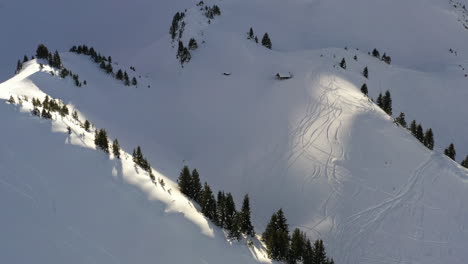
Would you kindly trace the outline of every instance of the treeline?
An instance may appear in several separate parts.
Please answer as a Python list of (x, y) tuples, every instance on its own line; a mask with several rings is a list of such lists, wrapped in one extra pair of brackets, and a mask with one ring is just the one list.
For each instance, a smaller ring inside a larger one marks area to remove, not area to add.
[[(70, 53), (71, 52), (79, 54), (83, 54), (91, 57), (91, 58), (95, 63), (99, 64), (101, 69), (107, 73), (114, 77), (118, 80), (123, 82), (125, 86), (131, 86), (129, 85), (137, 86), (138, 82), (135, 76), (131, 80), (127, 72), (120, 69), (115, 73), (112, 64), (112, 56), (104, 56), (97, 52), (93, 47), (89, 47), (86, 45), (81, 45), (77, 46), (74, 46), (70, 49)], [(131, 69), (135, 71), (133, 66)]]
[[(391, 64), (391, 60), (392, 61), (390, 56), (386, 55), (386, 53), (385, 53), (381, 56), (380, 57), (380, 53), (375, 47), (374, 50), (372, 52), (372, 56), (375, 57), (388, 64)], [(369, 54), (370, 56), (370, 53)]]
[[(272, 49), (272, 43), (270, 38), (268, 34), (269, 33), (264, 33), (261, 43), (262, 45), (263, 46), (269, 49)], [(252, 26), (247, 34), (247, 39), (254, 41), (256, 42), (254, 43), (259, 43), (259, 39), (258, 38), (254, 33), (254, 31)]]
[[(239, 240), (244, 235), (248, 237), (255, 237), (255, 232), (251, 220), (251, 213), (249, 196), (245, 194), (241, 208), (238, 212), (232, 194), (219, 191), (216, 198), (211, 188), (206, 181), (202, 186), (200, 176), (197, 170), (190, 171), (189, 166), (184, 166), (180, 173), (178, 180), (178, 185), (181, 192), (198, 204), (201, 208), (201, 212), (216, 225), (226, 230), (229, 238)], [(266, 244), (268, 256), (273, 260), (282, 261), (293, 264), (297, 263), (310, 264), (331, 264), (335, 262), (327, 258), (324, 246), (322, 240), (317, 240), (312, 247), (311, 242), (302, 231), (296, 228), (290, 237), (287, 221), (281, 208), (280, 210), (273, 215), (265, 231), (262, 235), (262, 239)]]
[[(413, 120), (408, 127), (407, 122), (405, 118), (405, 113), (401, 112), (395, 119), (394, 117), (394, 122), (400, 126), (409, 130), (412, 135), (425, 146), (429, 149), (433, 151), (435, 145), (434, 134), (431, 128), (424, 130), (422, 125)], [(380, 92), (376, 104), (390, 116), (392, 116), (392, 101), (390, 92), (387, 90), (383, 96)], [(444, 154), (456, 162), (456, 151), (453, 143), (452, 143), (444, 150)], [(361, 87), (361, 91), (364, 95), (368, 96), (368, 88), (366, 82)], [(465, 159), (460, 163), (463, 167), (468, 168), (468, 154)], [(367, 73), (367, 66), (364, 72)]]

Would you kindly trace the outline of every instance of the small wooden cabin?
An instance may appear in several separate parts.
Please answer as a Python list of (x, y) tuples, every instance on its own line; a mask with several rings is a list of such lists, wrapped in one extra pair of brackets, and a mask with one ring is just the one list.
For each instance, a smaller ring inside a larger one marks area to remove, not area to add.
[(277, 73), (276, 75), (276, 79), (279, 80), (284, 80), (291, 79), (293, 76), (290, 72), (286, 74), (284, 73)]

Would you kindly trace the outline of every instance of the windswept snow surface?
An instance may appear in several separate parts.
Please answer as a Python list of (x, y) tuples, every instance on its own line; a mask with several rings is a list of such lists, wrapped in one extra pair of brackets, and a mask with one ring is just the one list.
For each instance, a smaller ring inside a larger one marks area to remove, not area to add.
[[(278, 0), (234, 1), (204, 1), (220, 5), (222, 13), (208, 24), (192, 2), (188, 6), (187, 24), (183, 39), (196, 38), (201, 47), (192, 53), (192, 60), (182, 69), (175, 59), (175, 51), (166, 32), (154, 35), (144, 48), (122, 49), (129, 52), (115, 69), (136, 64), (137, 72), (127, 70), (131, 76), (141, 76), (138, 87), (126, 87), (101, 71), (88, 57), (63, 52), (64, 65), (89, 83), (78, 89), (70, 79), (62, 80), (39, 71), (35, 61), (14, 78), (0, 85), (1, 98), (7, 99), (11, 94), (37, 96), (47, 94), (77, 107), (83, 115), (99, 128), (104, 127), (127, 151), (140, 144), (152, 165), (161, 173), (175, 181), (183, 164), (198, 168), (203, 180), (207, 180), (214, 189), (233, 192), (238, 205), (246, 192), (251, 198), (254, 224), (258, 232), (262, 232), (271, 214), (282, 206), (292, 227), (301, 227), (313, 239), (324, 239), (329, 253), (339, 263), (465, 263), (468, 256), (468, 171), (441, 154), (444, 147), (454, 141), (460, 159), (468, 153), (466, 103), (468, 97), (466, 69), (468, 34), (448, 1), (341, 1), (291, 1), (286, 5)], [(430, 152), (404, 129), (395, 125), (390, 118), (358, 90), (365, 81), (369, 85), (370, 97), (389, 89), (392, 93), (395, 115), (404, 110), (408, 122), (414, 119), (435, 130), (436, 150)], [(245, 39), (251, 25), (260, 39), (266, 30), (273, 41), (273, 51)], [(366, 54), (375, 47), (393, 57), (393, 64), (388, 65)], [(292, 72), (294, 79), (280, 81), (273, 79), (276, 72)], [(107, 46), (123, 44), (104, 41), (104, 48), (96, 47), (107, 55), (115, 56)], [(338, 64), (344, 56), (347, 62), (347, 70), (340, 69)], [(57, 41), (56, 46), (66, 51), (70, 44)], [(360, 74), (365, 66), (369, 66), (369, 80)], [(91, 37), (82, 42), (93, 45), (98, 42)], [(457, 55), (448, 52), (449, 48), (457, 49)], [(143, 195), (138, 191), (128, 195)], [(125, 256), (122, 262), (133, 260)], [(166, 6), (171, 13), (174, 6)], [(169, 28), (169, 19), (163, 28)]]

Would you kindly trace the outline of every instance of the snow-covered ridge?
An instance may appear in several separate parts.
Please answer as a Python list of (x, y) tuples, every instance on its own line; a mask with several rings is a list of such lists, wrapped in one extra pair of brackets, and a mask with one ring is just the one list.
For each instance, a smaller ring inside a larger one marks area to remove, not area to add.
[[(235, 249), (230, 249), (222, 231), (212, 224), (202, 215), (194, 204), (181, 194), (176, 183), (158, 171), (154, 171), (156, 182), (151, 180), (148, 173), (136, 166), (128, 152), (121, 150), (121, 158), (119, 159), (110, 154), (109, 159), (103, 159), (105, 154), (101, 151), (95, 162), (98, 167), (112, 169), (108, 171), (99, 170), (102, 175), (93, 175), (93, 177), (101, 177), (105, 175), (108, 179), (102, 179), (98, 181), (113, 182), (117, 189), (128, 189), (125, 185), (135, 186), (141, 194), (135, 193), (138, 197), (144, 194), (146, 202), (138, 202), (143, 205), (142, 210), (149, 210), (148, 206), (154, 207), (154, 203), (164, 205), (162, 215), (153, 218), (154, 224), (163, 225), (159, 228), (169, 228), (164, 242), (168, 245), (161, 244), (159, 234), (147, 241), (156, 240), (159, 245), (155, 252), (171, 251), (170, 244), (166, 239), (175, 238), (178, 242), (181, 236), (196, 241), (200, 235), (213, 240), (213, 245), (218, 253), (210, 256), (203, 252), (204, 244), (198, 249), (204, 258), (214, 260), (218, 257), (229, 263), (231, 257), (235, 264), (241, 259), (250, 263), (269, 262), (262, 244), (256, 238), (247, 246), (246, 242), (234, 242)], [(50, 80), (59, 78), (56, 74), (50, 75), (57, 70), (46, 65), (41, 70), (37, 61), (30, 61), (25, 66), (24, 70), (10, 80), (2, 84), (0, 97), (4, 99), (13, 98), (16, 102), (2, 107), (2, 116), (9, 121), (8, 124), (17, 122), (14, 115), (21, 115), (32, 129), (30, 134), (31, 140), (38, 141), (44, 140), (44, 144), (57, 144), (58, 142), (50, 142), (34, 134), (36, 125), (43, 134), (48, 122), (54, 135), (58, 133), (62, 135), (54, 137), (66, 139), (63, 143), (70, 151), (83, 152), (85, 156), (87, 151), (78, 151), (76, 147), (87, 149), (96, 150), (94, 142), (94, 128), (87, 132), (82, 126), (87, 117), (78, 111), (73, 105), (69, 105), (70, 115), (62, 116), (57, 112), (51, 112), (52, 119), (43, 119), (39, 116), (32, 115), (33, 106), (32, 99), (36, 97), (42, 101), (47, 95), (31, 82), (28, 78), (34, 75), (38, 75)], [(1, 179), (1, 186), (4, 200), (9, 200), (14, 203), (17, 195), (27, 197), (33, 201), (53, 194), (57, 190), (51, 189), (32, 194), (27, 191), (22, 191), (22, 187), (16, 183), (18, 176), (30, 176), (16, 173), (10, 173)], [(80, 243), (74, 245), (76, 249), (83, 250), (88, 254), (105, 254), (87, 259), (80, 258), (76, 259), (77, 264), (99, 259), (105, 263), (121, 262), (131, 256), (122, 256), (122, 252), (116, 251), (118, 244), (112, 242), (90, 250)], [(89, 236), (81, 242), (93, 244), (97, 243), (92, 237), (104, 235), (104, 231), (86, 235), (79, 231), (80, 227), (71, 227), (65, 229), (51, 227), (51, 233), (43, 238), (48, 240), (57, 235), (66, 241), (52, 241), (48, 243), (64, 243), (75, 236)], [(47, 248), (39, 247), (31, 252), (31, 260), (37, 257), (40, 252), (47, 258), (39, 258), (54, 263), (61, 258)], [(26, 244), (40, 238), (37, 232), (30, 233), (24, 241), (15, 234), (16, 228), (9, 232), (3, 232), (9, 239)], [(55, 205), (55, 200), (51, 200), (54, 204), (53, 212), (48, 212), (49, 209), (42, 204), (38, 204), (38, 209), (47, 211), (42, 213), (45, 221), (51, 221), (56, 213), (64, 208), (59, 205)], [(198, 230), (191, 233), (171, 234), (171, 230), (188, 224), (194, 224)], [(185, 218), (185, 223), (177, 220), (178, 224), (173, 227), (164, 227), (165, 224), (161, 223), (161, 217), (173, 219), (179, 214)], [(165, 263), (179, 262), (183, 259), (192, 259), (196, 254), (190, 254), (159, 258)], [(38, 170), (35, 175), (39, 175), (44, 183), (53, 180), (44, 170)], [(158, 258), (157, 254), (147, 254), (139, 257), (147, 262), (151, 258)], [(105, 189), (95, 193), (86, 193), (90, 195), (105, 196)], [(88, 171), (94, 167), (85, 161), (83, 171)], [(60, 173), (62, 169), (46, 170), (50, 174)], [(74, 119), (71, 115), (76, 110), (79, 114), (79, 120)], [(2, 226), (10, 225), (9, 219), (3, 219)], [(16, 262), (20, 257), (13, 254), (11, 260)], [(90, 184), (94, 184), (92, 177), (86, 177)], [(34, 182), (30, 182), (31, 192), (35, 187)], [(90, 220), (100, 222), (93, 216), (89, 216)], [(6, 133), (12, 132), (17, 127), (11, 127)], [(130, 195), (124, 194), (127, 199), (132, 199), (130, 190)], [(27, 214), (34, 214), (34, 211), (22, 211)], [(128, 210), (123, 206), (116, 206), (122, 210)], [(13, 213), (12, 217), (15, 219), (20, 216)], [(65, 249), (65, 256), (72, 253)], [(32, 164), (36, 164), (37, 160), (29, 160)], [(18, 206), (17, 213), (21, 212), (22, 207)], [(77, 212), (84, 208), (74, 207)], [(3, 164), (4, 169), (10, 169), (10, 167)], [(56, 197), (66, 201), (66, 197)], [(101, 253), (95, 253), (94, 249), (101, 251)], [(13, 113), (19, 110), (23, 114)], [(198, 248), (193, 243), (190, 247)], [(117, 219), (106, 221), (122, 221)], [(119, 239), (129, 239), (123, 236)], [(36, 165), (29, 165), (34, 169)], [(88, 207), (84, 203), (81, 207)], [(82, 89), (75, 86), (74, 89)], [(89, 231), (84, 229), (85, 234)], [(37, 120), (26, 120), (32, 118)], [(59, 105), (63, 104), (58, 100)], [(67, 81), (62, 79), (62, 83)], [(37, 107), (41, 111), (42, 107)], [(22, 228), (19, 224), (17, 228)], [(20, 258), (25, 260), (29, 258)]]

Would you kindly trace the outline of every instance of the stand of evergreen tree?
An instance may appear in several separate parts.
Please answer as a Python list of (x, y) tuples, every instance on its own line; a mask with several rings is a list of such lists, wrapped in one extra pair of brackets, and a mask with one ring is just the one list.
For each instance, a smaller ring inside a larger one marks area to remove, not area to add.
[(391, 64), (391, 57), (386, 55), (386, 54), (385, 52), (382, 56), (381, 60), (386, 63), (389, 64)]
[(289, 256), (289, 233), (287, 221), (281, 208), (275, 213), (273, 214), (267, 226), (265, 231), (262, 235), (262, 239), (265, 243), (267, 248), (267, 253), (270, 258), (277, 261), (287, 261)]
[(119, 143), (117, 139), (115, 139), (112, 144), (112, 152), (114, 156), (118, 159), (120, 159), (120, 147)]
[(142, 151), (140, 146), (137, 146), (137, 148), (133, 150), (133, 154), (132, 155), (134, 163), (140, 167), (144, 170), (148, 172), (150, 177), (154, 182), (155, 178), (155, 177), (152, 171), (150, 163), (147, 160), (143, 155)]
[(453, 143), (451, 143), (448, 148), (447, 147), (444, 151), (444, 154), (450, 158), (455, 161), (456, 155), (456, 151)]

